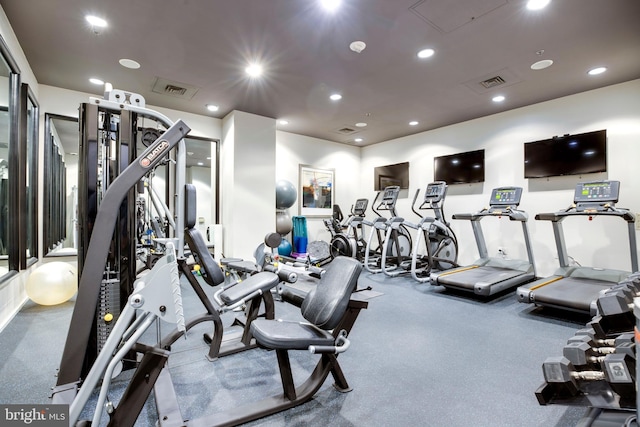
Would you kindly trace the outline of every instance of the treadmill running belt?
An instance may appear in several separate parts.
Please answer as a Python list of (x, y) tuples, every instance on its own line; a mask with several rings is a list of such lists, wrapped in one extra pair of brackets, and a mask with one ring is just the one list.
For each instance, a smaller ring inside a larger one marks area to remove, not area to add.
[(532, 291), (533, 302), (544, 305), (550, 305), (558, 307), (565, 307), (590, 313), (590, 303), (597, 299), (601, 291), (608, 289), (615, 285), (614, 282), (583, 278), (577, 278), (567, 277), (548, 284)]
[(499, 283), (512, 278), (525, 274), (525, 272), (506, 268), (487, 266), (480, 266), (480, 267), (464, 270), (456, 273), (444, 274), (438, 277), (438, 284), (445, 286), (452, 286), (460, 288), (473, 290), (477, 283)]

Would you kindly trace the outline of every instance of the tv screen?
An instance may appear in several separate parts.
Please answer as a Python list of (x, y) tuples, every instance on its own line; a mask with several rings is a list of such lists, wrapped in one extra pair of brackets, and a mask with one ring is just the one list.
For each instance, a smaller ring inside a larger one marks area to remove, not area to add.
[(387, 187), (392, 186), (397, 186), (403, 189), (409, 188), (409, 161), (401, 163), (377, 167), (374, 168), (374, 190), (379, 191), (383, 190)]
[(601, 172), (606, 172), (606, 129), (592, 132), (573, 135), (566, 135), (550, 139), (526, 143), (524, 145), (524, 172), (525, 178), (539, 178), (566, 175), (576, 175)]
[(449, 184), (453, 184), (476, 183), (484, 181), (484, 149), (444, 156), (434, 157), (434, 181), (443, 181)]

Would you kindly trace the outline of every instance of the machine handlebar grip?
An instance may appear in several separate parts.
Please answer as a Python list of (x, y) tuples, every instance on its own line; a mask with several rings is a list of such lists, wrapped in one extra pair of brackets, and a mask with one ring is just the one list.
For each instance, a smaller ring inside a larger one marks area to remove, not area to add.
[(289, 283), (296, 283), (298, 276), (296, 272), (284, 269), (277, 270), (278, 268), (270, 264), (264, 266), (263, 270), (269, 272), (276, 273), (280, 281), (283, 281)]
[(293, 289), (289, 287), (283, 286), (278, 288), (280, 296), (281, 296), (282, 300), (298, 307), (300, 307), (306, 296), (306, 294), (299, 290)]

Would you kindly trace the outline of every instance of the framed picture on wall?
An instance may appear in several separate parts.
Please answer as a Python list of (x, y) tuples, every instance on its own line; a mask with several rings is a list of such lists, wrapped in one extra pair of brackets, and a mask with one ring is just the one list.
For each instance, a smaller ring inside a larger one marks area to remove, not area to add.
[(334, 169), (321, 169), (306, 165), (299, 165), (299, 215), (308, 217), (319, 216), (332, 216), (335, 197), (334, 174)]

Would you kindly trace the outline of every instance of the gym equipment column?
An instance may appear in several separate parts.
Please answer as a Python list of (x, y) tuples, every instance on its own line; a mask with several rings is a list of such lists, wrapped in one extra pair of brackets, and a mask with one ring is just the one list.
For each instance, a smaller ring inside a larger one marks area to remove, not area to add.
[[(118, 111), (101, 110), (95, 104), (80, 104), (80, 128), (79, 197), (78, 204), (80, 237), (79, 241), (78, 260), (79, 281), (81, 281), (86, 259), (87, 251), (95, 224), (98, 208), (107, 190), (112, 183), (136, 157), (135, 131), (136, 127), (136, 115), (126, 110)], [(111, 244), (102, 280), (96, 315), (83, 364), (82, 377), (86, 373), (100, 351), (128, 298), (131, 293), (136, 271), (136, 262), (135, 189), (130, 189), (120, 205), (114, 233), (110, 238)]]

